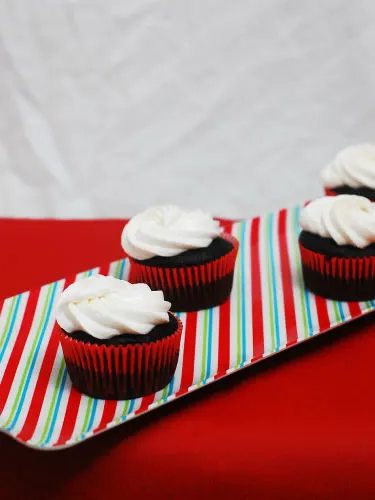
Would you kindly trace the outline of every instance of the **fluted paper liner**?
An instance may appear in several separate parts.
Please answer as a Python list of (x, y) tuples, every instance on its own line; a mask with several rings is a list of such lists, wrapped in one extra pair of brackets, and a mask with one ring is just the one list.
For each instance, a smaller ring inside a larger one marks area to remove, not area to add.
[(175, 332), (157, 341), (123, 345), (98, 345), (76, 340), (61, 330), (60, 339), (68, 372), (74, 385), (80, 391), (96, 398), (109, 399), (132, 399), (148, 395), (157, 392), (166, 386), (172, 378), (177, 366), (182, 328), (182, 324), (177, 317), (178, 326)]
[(225, 233), (220, 235), (234, 246), (228, 253), (207, 263), (194, 266), (163, 268), (156, 266), (148, 266), (129, 257), (131, 264), (129, 279), (130, 283), (146, 283), (154, 290), (163, 290), (165, 299), (172, 303), (172, 311), (192, 311), (209, 308), (222, 304), (230, 296), (233, 280), (233, 274), (239, 243), (237, 239), (229, 234)]
[(306, 285), (313, 293), (326, 298), (345, 301), (360, 301), (369, 300), (375, 298), (375, 257), (333, 257), (324, 255), (306, 248), (300, 244), (300, 248), (304, 280)]

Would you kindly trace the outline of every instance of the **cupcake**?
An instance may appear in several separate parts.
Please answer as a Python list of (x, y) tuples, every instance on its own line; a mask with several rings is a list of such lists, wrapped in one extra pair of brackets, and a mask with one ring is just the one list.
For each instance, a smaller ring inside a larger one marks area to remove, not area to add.
[(306, 286), (317, 295), (327, 298), (345, 301), (361, 301), (375, 298), (375, 205), (368, 198), (352, 195), (339, 195), (335, 197), (323, 197), (312, 202), (301, 211), (300, 224), (302, 231), (299, 237), (303, 274)]
[(56, 319), (61, 329), (60, 340), (68, 372), (74, 386), (80, 391), (96, 398), (111, 399), (131, 399), (155, 393), (167, 385), (173, 377), (178, 361), (182, 325), (178, 318), (169, 313), (170, 303), (164, 300), (163, 291), (152, 291), (146, 284), (132, 284), (109, 276), (95, 275), (73, 283), (63, 293), (57, 305)]
[(222, 233), (219, 223), (213, 219), (211, 215), (200, 210), (186, 211), (172, 204), (150, 208), (132, 218), (122, 232), (122, 246), (131, 263), (129, 281), (134, 283), (141, 282), (147, 283), (153, 290), (159, 289), (163, 290), (165, 298), (172, 303), (172, 311), (192, 311), (214, 307), (224, 302), (229, 296), (231, 291), (236, 257), (238, 250), (238, 240), (229, 234)]
[(364, 196), (375, 202), (375, 145), (367, 144), (346, 147), (336, 155), (332, 162), (325, 167), (321, 174), (323, 181), (326, 195), (350, 194)]

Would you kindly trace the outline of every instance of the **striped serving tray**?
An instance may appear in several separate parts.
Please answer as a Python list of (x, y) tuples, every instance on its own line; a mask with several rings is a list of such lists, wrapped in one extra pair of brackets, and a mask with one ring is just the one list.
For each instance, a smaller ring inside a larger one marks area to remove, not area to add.
[(25, 445), (46, 450), (52, 450), (75, 445), (90, 437), (134, 418), (201, 387), (316, 335), (374, 310), (375, 302), (349, 303), (330, 301), (314, 296), (304, 288), (297, 239), (300, 206), (247, 221), (234, 222), (222, 221), (223, 226), (240, 240), (240, 249), (236, 265), (234, 284), (230, 300), (220, 307), (191, 313), (178, 313), (184, 325), (179, 362), (174, 378), (168, 386), (154, 395), (133, 400), (117, 401), (97, 400), (81, 394), (73, 388), (67, 373), (55, 326), (54, 309), (57, 300), (63, 289), (74, 280), (99, 272), (126, 279), (129, 269), (128, 260), (117, 261), (41, 287), (4, 300), (0, 307), (0, 429)]

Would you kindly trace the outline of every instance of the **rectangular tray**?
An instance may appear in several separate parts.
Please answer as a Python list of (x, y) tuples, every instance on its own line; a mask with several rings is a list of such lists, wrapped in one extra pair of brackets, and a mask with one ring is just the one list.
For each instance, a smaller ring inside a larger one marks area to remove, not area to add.
[(73, 388), (66, 370), (54, 319), (54, 306), (64, 287), (75, 280), (98, 272), (126, 279), (129, 268), (128, 261), (123, 259), (38, 288), (7, 299), (1, 304), (0, 327), (0, 429), (27, 446), (47, 450), (54, 450), (75, 445), (99, 433), (116, 426), (265, 358), (374, 310), (374, 302), (349, 303), (330, 301), (315, 296), (304, 288), (297, 240), (299, 231), (298, 222), (300, 207), (284, 210), (248, 221), (233, 222), (225, 221), (223, 226), (241, 241), (231, 298), (220, 307), (191, 313), (178, 313), (184, 325), (178, 368), (171, 383), (163, 390), (151, 396), (125, 401), (111, 401), (94, 399), (81, 394)]

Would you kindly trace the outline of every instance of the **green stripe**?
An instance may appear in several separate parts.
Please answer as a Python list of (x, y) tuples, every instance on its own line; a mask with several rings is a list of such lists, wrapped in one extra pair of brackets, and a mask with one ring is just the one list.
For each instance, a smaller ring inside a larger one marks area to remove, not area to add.
[(11, 412), (7, 420), (4, 425), (4, 427), (8, 427), (13, 419), (15, 412), (16, 412), (19, 401), (30, 366), (34, 353), (40, 334), (43, 325), (45, 321), (46, 314), (50, 300), (51, 296), (52, 288), (53, 284), (49, 284), (47, 295), (44, 301), (42, 312), (32, 345), (26, 363), (19, 385), (19, 386), (12, 408)]
[(121, 265), (121, 260), (117, 262), (115, 270), (115, 274), (114, 277), (118, 278), (120, 273)]
[[(241, 347), (242, 344), (241, 339), (241, 323), (242, 325), (241, 316), (241, 306), (242, 302), (241, 291), (241, 278), (240, 273), (242, 261), (241, 260), (241, 252), (238, 252), (236, 273), (237, 287), (237, 368), (239, 367), (241, 362), (242, 356), (241, 357), (242, 352)], [(242, 245), (244, 243), (240, 241), (241, 235), (241, 225), (239, 222), (238, 227), (238, 232), (237, 237)]]
[(63, 361), (62, 360), (58, 373), (57, 378), (54, 389), (51, 402), (48, 413), (47, 419), (43, 431), (42, 435), (40, 439), (35, 445), (36, 446), (40, 445), (45, 439), (49, 428), (53, 413), (56, 402), (57, 396), (60, 388), (62, 376), (63, 376), (65, 366), (65, 362)]
[(130, 402), (130, 400), (126, 400), (124, 403), (123, 409), (121, 413), (121, 416), (115, 419), (115, 423), (117, 424), (123, 421), (123, 419), (126, 415), (127, 414)]
[(341, 322), (341, 318), (337, 302), (335, 302), (334, 300), (333, 305), (335, 316), (336, 323), (340, 323)]
[(124, 403), (124, 405), (122, 413), (120, 418), (116, 419), (116, 423), (120, 422), (123, 418), (123, 417), (127, 415), (128, 410), (130, 402), (130, 400), (126, 400)]
[(122, 412), (122, 416), (125, 416), (127, 414), (130, 402), (129, 400), (126, 400), (124, 404), (123, 410)]
[(203, 336), (202, 357), (202, 363), (201, 378), (202, 382), (205, 378), (205, 369), (207, 365), (207, 348), (208, 326), (208, 311), (207, 309), (203, 311), (204, 316), (203, 329)]
[[(304, 329), (304, 337), (307, 338), (309, 332), (307, 318), (306, 306), (304, 294), (304, 289), (305, 287), (303, 278), (298, 242), (298, 235), (295, 231), (291, 239), (293, 242), (293, 246), (295, 254), (296, 263), (296, 267), (298, 279), (301, 307), (302, 317)], [(297, 214), (298, 206), (294, 211), (294, 221), (293, 228), (299, 227), (297, 225), (298, 220), (297, 219)]]
[(269, 243), (270, 221), (271, 214), (267, 218), (267, 223), (265, 235), (266, 244), (267, 252), (267, 279), (269, 302), (270, 325), (271, 337), (271, 351), (273, 352), (275, 349), (275, 322), (273, 302), (272, 279), (271, 251)]
[(18, 296), (16, 296), (12, 298), (11, 302), (11, 306), (9, 310), (4, 328), (3, 333), (0, 340), (0, 351), (2, 347), (6, 337), (7, 333), (8, 332), (11, 319), (14, 309), (17, 297)]
[(163, 392), (161, 397), (157, 402), (158, 405), (162, 404), (165, 401), (163, 401), (167, 396), (168, 395), (169, 383), (168, 385), (164, 387)]
[[(91, 413), (91, 409), (93, 404), (93, 398), (89, 397), (87, 400), (87, 406), (85, 414), (84, 421), (82, 428), (81, 433), (82, 434), (86, 431), (89, 419)], [(80, 437), (77, 438), (80, 439)]]
[(168, 385), (164, 387), (161, 397), (156, 401), (156, 404), (159, 405), (163, 404), (165, 401), (163, 400), (167, 397), (169, 388), (169, 383)]

